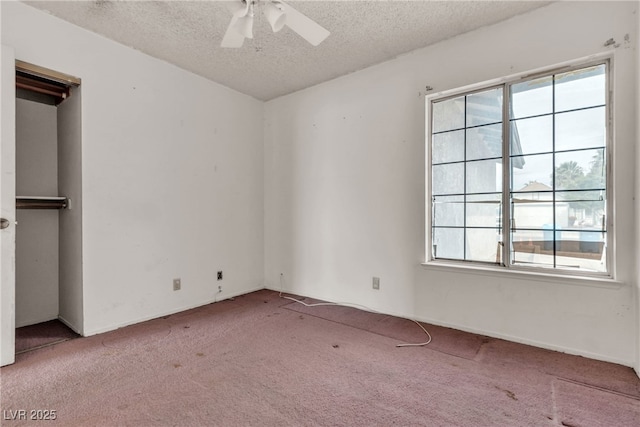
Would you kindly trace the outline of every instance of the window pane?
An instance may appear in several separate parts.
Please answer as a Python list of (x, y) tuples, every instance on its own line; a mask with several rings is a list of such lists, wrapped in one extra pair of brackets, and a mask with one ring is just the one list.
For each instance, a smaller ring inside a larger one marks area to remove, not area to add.
[(555, 258), (552, 249), (543, 249), (544, 240), (535, 240), (536, 236), (532, 239), (526, 239), (522, 241), (514, 241), (511, 256), (512, 260), (511, 261), (513, 265), (530, 266), (552, 268), (554, 267)]
[(502, 88), (497, 88), (492, 90), (471, 94), (467, 96), (467, 108), (466, 115), (467, 117), (466, 126), (469, 127), (493, 123), (497, 123), (502, 122)]
[(553, 158), (552, 154), (520, 156), (511, 158), (511, 165), (512, 183), (511, 187), (512, 191), (535, 191), (552, 190)]
[(604, 221), (605, 206), (605, 202), (572, 202), (562, 201), (557, 203), (556, 208), (556, 222), (559, 227), (570, 229), (581, 230), (590, 229), (603, 231), (606, 225)]
[(479, 161), (467, 162), (467, 168), (466, 182), (467, 194), (472, 193), (490, 193), (502, 191), (502, 175), (501, 160), (487, 160), (485, 161)]
[(592, 189), (604, 189), (606, 180), (605, 174), (604, 155), (604, 149), (596, 150), (584, 150), (572, 152), (557, 153), (556, 158), (555, 185), (557, 190)]
[(510, 87), (511, 104), (510, 108), (511, 112), (511, 118), (520, 118), (552, 113), (553, 99), (552, 80), (550, 76), (538, 79), (512, 85)]
[(558, 151), (587, 148), (604, 147), (606, 142), (605, 130), (605, 107), (590, 109), (558, 114), (556, 116), (556, 142), (555, 149)]
[(590, 228), (594, 228), (600, 230), (604, 229), (603, 219), (606, 211), (606, 204), (603, 193), (598, 191), (573, 191), (569, 192), (558, 192), (556, 196), (556, 223), (564, 229), (571, 229), (580, 230)]
[(434, 258), (458, 259), (463, 261), (464, 257), (464, 229), (460, 228), (433, 228), (433, 254)]
[(467, 197), (466, 214), (466, 226), (471, 227), (494, 227), (494, 232), (500, 227), (501, 209), (501, 193), (496, 194), (478, 195), (471, 195)]
[(465, 122), (464, 97), (460, 97), (443, 101), (435, 102), (432, 105), (432, 133), (464, 128)]
[(464, 193), (464, 163), (452, 163), (454, 164), (436, 165), (432, 166), (432, 189), (433, 195), (460, 194)]
[(530, 233), (522, 231), (526, 229), (543, 229), (553, 227), (554, 221), (552, 193), (529, 193), (527, 194), (517, 194), (512, 197), (512, 215), (513, 221), (511, 225), (512, 231), (520, 237), (525, 236), (529, 236)]
[(553, 149), (553, 128), (552, 115), (526, 119), (515, 120), (511, 122), (511, 155), (534, 154), (538, 153), (551, 152)]
[(604, 239), (606, 234), (602, 232), (586, 232), (582, 232), (576, 233), (579, 237), (579, 251), (582, 253), (596, 253), (600, 254), (602, 251), (602, 246), (604, 243)]
[(433, 198), (433, 226), (464, 226), (464, 196), (437, 196)]
[(514, 263), (520, 263), (530, 265), (553, 267), (555, 259), (554, 252), (554, 234), (556, 239), (560, 239), (562, 231), (554, 230), (552, 225), (547, 224), (540, 230), (519, 230), (514, 236), (512, 243), (513, 248), (512, 257)]
[(466, 160), (484, 159), (491, 158), (498, 158), (502, 157), (502, 124), (496, 124), (492, 125), (488, 125), (467, 129), (466, 154)]
[(467, 229), (466, 259), (473, 261), (490, 262), (495, 263), (499, 248), (498, 250), (499, 235), (495, 229)]
[(457, 131), (451, 131), (433, 135), (432, 154), (432, 163), (436, 164), (440, 163), (462, 161), (464, 160), (464, 130)]
[(556, 243), (556, 267), (592, 271), (605, 271), (606, 267), (604, 262), (605, 234), (601, 232), (590, 232), (564, 231)]
[(605, 78), (605, 65), (598, 66), (574, 71), (557, 75), (555, 84), (556, 108), (557, 112), (580, 108), (590, 107), (605, 104), (605, 93), (606, 89)]

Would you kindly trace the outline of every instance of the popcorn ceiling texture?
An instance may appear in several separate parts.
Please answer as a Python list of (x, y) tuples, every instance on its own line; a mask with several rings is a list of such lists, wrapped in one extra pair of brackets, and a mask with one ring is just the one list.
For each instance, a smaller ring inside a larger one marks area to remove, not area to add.
[(290, 5), (328, 29), (332, 33), (319, 47), (313, 47), (287, 27), (274, 35), (259, 7), (255, 8), (254, 39), (247, 39), (241, 49), (222, 49), (220, 44), (231, 17), (228, 1), (24, 1), (29, 5), (45, 10), (53, 15), (231, 88), (261, 100), (269, 100), (393, 58), (399, 55), (478, 28), (495, 23), (546, 5), (551, 2), (530, 1), (289, 1)]

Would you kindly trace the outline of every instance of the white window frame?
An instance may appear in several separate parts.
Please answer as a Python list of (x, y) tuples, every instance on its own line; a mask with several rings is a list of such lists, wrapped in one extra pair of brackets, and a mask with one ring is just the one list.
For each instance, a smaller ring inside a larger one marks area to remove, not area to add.
[[(612, 115), (613, 97), (613, 57), (608, 55), (595, 55), (585, 59), (565, 63), (520, 74), (435, 93), (425, 96), (425, 237), (425, 265), (459, 268), (477, 268), (483, 270), (521, 272), (527, 272), (549, 276), (572, 276), (601, 279), (615, 279), (615, 237), (613, 173), (615, 167), (613, 159), (613, 131), (614, 123)], [(605, 145), (606, 173), (606, 238), (605, 242), (606, 258), (606, 271), (601, 272), (536, 266), (528, 266), (511, 264), (511, 243), (512, 239), (510, 227), (510, 188), (508, 180), (509, 172), (508, 166), (510, 137), (509, 126), (509, 85), (550, 75), (558, 74), (599, 65), (606, 64), (605, 79), (606, 102), (605, 111), (606, 140)], [(434, 102), (488, 90), (497, 87), (503, 87), (503, 157), (502, 210), (502, 217), (507, 219), (502, 221), (503, 248), (501, 257), (503, 261), (498, 264), (464, 260), (434, 259), (432, 251), (432, 159), (431, 152), (432, 136), (431, 132), (432, 120), (432, 106)]]

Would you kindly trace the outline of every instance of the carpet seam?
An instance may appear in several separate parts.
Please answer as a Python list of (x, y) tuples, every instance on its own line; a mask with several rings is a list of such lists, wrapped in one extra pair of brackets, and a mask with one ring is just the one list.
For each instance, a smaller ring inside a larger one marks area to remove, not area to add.
[(44, 344), (34, 347), (14, 352), (17, 355), (33, 351), (63, 343), (64, 342), (72, 340), (77, 338), (67, 338)]
[(633, 400), (640, 401), (640, 396), (632, 395), (627, 393), (614, 390), (578, 381), (563, 377), (555, 376), (557, 380), (593, 389), (600, 391), (609, 393), (632, 399)]

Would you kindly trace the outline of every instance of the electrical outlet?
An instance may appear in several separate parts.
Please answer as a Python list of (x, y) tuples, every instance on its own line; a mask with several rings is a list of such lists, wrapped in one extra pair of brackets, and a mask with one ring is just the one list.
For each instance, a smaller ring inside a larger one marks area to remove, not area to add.
[(217, 278), (218, 282), (219, 280), (223, 280), (223, 273), (222, 271), (218, 271), (217, 274)]
[(372, 286), (373, 289), (378, 290), (380, 289), (380, 278), (378, 277), (373, 277)]
[(176, 291), (177, 291), (181, 289), (181, 279), (178, 278), (173, 280), (173, 290)]
[(221, 293), (222, 291), (222, 287), (220, 284), (218, 287), (218, 293)]

